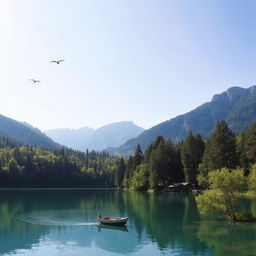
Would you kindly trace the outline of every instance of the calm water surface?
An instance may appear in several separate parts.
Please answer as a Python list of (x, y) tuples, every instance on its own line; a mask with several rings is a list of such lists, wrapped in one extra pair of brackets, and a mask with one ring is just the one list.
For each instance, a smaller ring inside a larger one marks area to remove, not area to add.
[[(108, 190), (0, 190), (0, 255), (31, 255), (35, 256), (68, 255), (78, 256), (83, 255), (166, 255), (184, 256), (196, 255), (215, 256), (256, 256), (256, 224), (240, 223), (230, 224), (212, 217), (203, 218), (198, 214), (193, 196), (185, 194), (159, 193), (148, 193)], [(129, 216), (127, 227), (119, 228), (98, 225), (96, 218), (97, 213), (110, 216)], [(252, 210), (256, 215), (256, 200), (250, 199), (244, 201), (245, 207)]]

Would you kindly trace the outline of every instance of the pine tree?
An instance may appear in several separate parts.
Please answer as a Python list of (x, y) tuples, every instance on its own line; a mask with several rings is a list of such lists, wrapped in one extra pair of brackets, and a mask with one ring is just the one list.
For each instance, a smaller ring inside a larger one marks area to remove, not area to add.
[(124, 175), (125, 177), (123, 182), (125, 187), (129, 188), (130, 186), (130, 181), (133, 175), (134, 170), (133, 169), (133, 158), (131, 155), (128, 159), (126, 166), (125, 175)]
[(184, 168), (185, 177), (186, 181), (194, 183), (196, 182), (196, 177), (198, 173), (198, 167), (201, 162), (203, 153), (204, 151), (204, 143), (200, 135), (195, 136), (190, 132), (187, 138), (184, 142), (181, 147), (181, 157)]
[(137, 166), (141, 164), (142, 161), (144, 156), (140, 146), (140, 144), (138, 144), (133, 157), (133, 169), (135, 170)]
[(150, 156), (152, 152), (152, 151), (154, 148), (153, 143), (151, 143), (147, 149), (146, 149), (144, 157), (144, 160), (147, 164), (150, 160)]
[(246, 146), (246, 155), (250, 163), (256, 163), (256, 121), (255, 124), (254, 122), (248, 132)]
[(125, 163), (123, 158), (121, 158), (118, 162), (117, 167), (115, 173), (115, 184), (118, 188), (119, 187), (121, 186), (123, 181), (126, 168)]
[(249, 160), (246, 154), (247, 146), (248, 131), (243, 131), (239, 137), (237, 139), (237, 148), (239, 156), (239, 166), (245, 169), (245, 174), (247, 175), (249, 171)]
[(161, 142), (164, 142), (164, 138), (162, 136), (158, 136), (155, 141), (153, 145), (153, 148), (156, 149)]
[(155, 149), (151, 150), (150, 158), (148, 166), (150, 176), (149, 181), (150, 188), (156, 190), (161, 189), (167, 186), (172, 182), (179, 181), (183, 178), (182, 168), (180, 160), (179, 153), (170, 140), (166, 142), (164, 140), (162, 137), (158, 137), (154, 145), (156, 145)]
[(209, 171), (218, 169), (226, 167), (230, 169), (236, 167), (238, 163), (238, 155), (236, 149), (236, 139), (235, 135), (229, 128), (225, 121), (219, 121), (217, 124), (216, 129), (207, 141), (205, 149), (203, 156), (203, 166)]
[(156, 158), (156, 153), (155, 151), (157, 150), (153, 150), (151, 153), (150, 157), (149, 168), (150, 177), (149, 178), (149, 185), (151, 189), (156, 189), (158, 185), (158, 177), (157, 173), (158, 169), (158, 162)]

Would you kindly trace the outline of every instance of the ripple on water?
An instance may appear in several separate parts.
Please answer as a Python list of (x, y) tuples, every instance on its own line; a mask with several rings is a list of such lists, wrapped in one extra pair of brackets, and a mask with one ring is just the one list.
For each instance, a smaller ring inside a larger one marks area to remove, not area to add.
[(96, 225), (99, 223), (97, 222), (87, 222), (81, 221), (81, 218), (73, 218), (73, 219), (64, 215), (65, 216), (57, 216), (61, 214), (56, 213), (56, 215), (53, 214), (49, 215), (44, 214), (43, 216), (42, 214), (36, 215), (22, 215), (18, 217), (19, 220), (25, 222), (32, 224), (38, 225), (57, 226), (91, 226)]

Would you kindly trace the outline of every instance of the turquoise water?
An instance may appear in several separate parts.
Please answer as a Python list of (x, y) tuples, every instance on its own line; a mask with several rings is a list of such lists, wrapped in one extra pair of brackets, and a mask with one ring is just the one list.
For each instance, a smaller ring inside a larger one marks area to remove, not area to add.
[[(219, 256), (256, 256), (256, 223), (237, 223), (233, 224), (210, 217), (200, 217), (197, 210), (193, 196), (187, 194), (159, 193), (149, 193), (109, 190), (0, 190), (0, 255), (31, 255), (35, 256), (68, 255), (162, 255), (188, 256), (192, 255)], [(96, 219), (98, 213), (107, 216), (130, 216), (126, 227), (115, 227), (99, 225)], [(244, 206), (256, 213), (256, 200), (250, 199), (244, 201)]]

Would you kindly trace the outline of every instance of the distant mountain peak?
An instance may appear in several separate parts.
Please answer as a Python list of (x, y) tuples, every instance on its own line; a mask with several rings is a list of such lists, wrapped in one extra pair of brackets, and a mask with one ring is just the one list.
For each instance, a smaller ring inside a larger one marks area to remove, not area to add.
[(217, 94), (213, 96), (212, 101), (221, 101), (226, 100), (233, 101), (237, 99), (237, 98), (241, 96), (241, 94), (242, 94), (246, 92), (246, 89), (239, 87), (235, 86), (230, 88), (224, 92), (220, 94)]
[[(102, 126), (97, 129), (97, 130), (100, 129), (108, 127), (121, 126), (133, 126), (140, 127), (135, 124), (134, 123), (133, 121), (118, 121), (120, 122), (115, 122), (108, 124)], [(144, 130), (145, 129), (141, 127), (140, 128)]]
[(251, 94), (255, 94), (256, 92), (256, 85), (252, 86), (249, 88), (248, 89)]
[(78, 129), (57, 129), (45, 131), (47, 135), (56, 141), (71, 148), (76, 149), (83, 151), (87, 149), (93, 150), (92, 149), (100, 151), (105, 149), (109, 147), (115, 147), (119, 146), (124, 143), (129, 139), (136, 137), (145, 130), (144, 129), (136, 125), (131, 121), (122, 121), (118, 122), (112, 123), (102, 126), (95, 130), (91, 128), (85, 127)]

